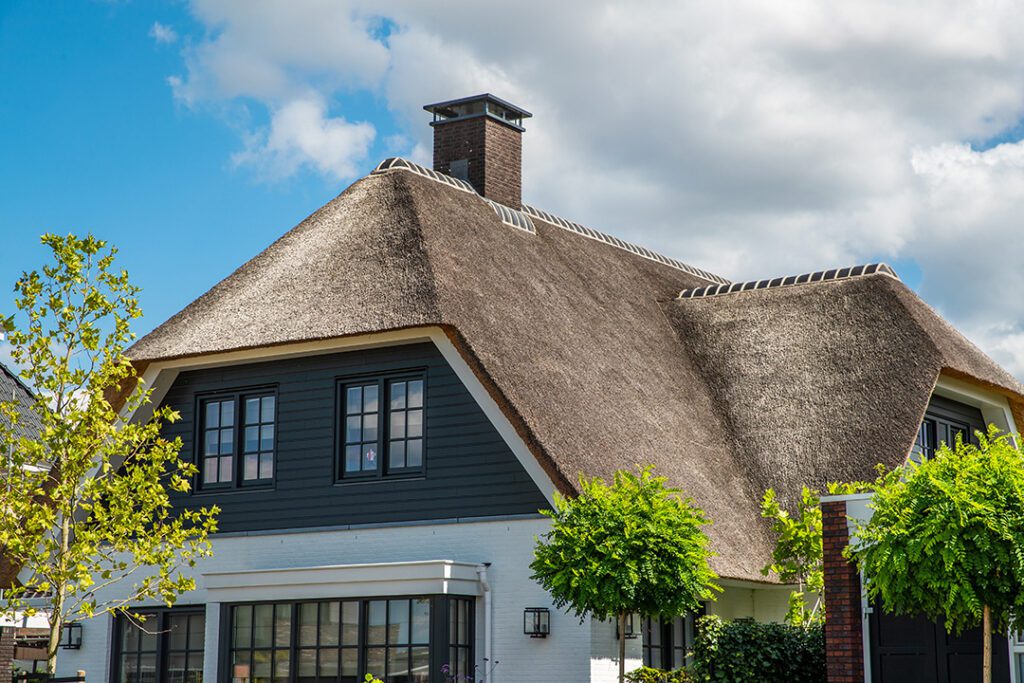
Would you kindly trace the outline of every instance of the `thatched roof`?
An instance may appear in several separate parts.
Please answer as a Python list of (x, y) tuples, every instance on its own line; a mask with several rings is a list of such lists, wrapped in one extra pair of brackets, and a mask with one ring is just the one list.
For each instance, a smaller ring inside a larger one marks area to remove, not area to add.
[(129, 353), (139, 363), (211, 353), (421, 326), (442, 326), (508, 414), (557, 485), (570, 492), (579, 474), (604, 476), (635, 463), (651, 464), (697, 500), (715, 522), (710, 530), (719, 572), (725, 577), (758, 580), (772, 548), (757, 508), (766, 485), (791, 498), (802, 484), (869, 476), (875, 462), (897, 463), (906, 456), (939, 371), (946, 367), (1023, 400), (1024, 388), (947, 325), (900, 282), (884, 272), (831, 281), (679, 299), (679, 292), (727, 282), (721, 278), (596, 233), (591, 235), (532, 208), (518, 214), (530, 223), (504, 224), (498, 210), (470, 191), (400, 167), (359, 181), (134, 346)]

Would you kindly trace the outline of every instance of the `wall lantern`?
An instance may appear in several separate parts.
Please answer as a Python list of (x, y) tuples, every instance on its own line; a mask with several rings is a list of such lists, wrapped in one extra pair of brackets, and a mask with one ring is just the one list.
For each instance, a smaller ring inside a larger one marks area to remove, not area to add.
[(528, 635), (532, 638), (546, 638), (550, 631), (550, 613), (548, 608), (535, 608), (526, 608), (524, 611), (524, 634)]
[(83, 628), (81, 624), (76, 622), (69, 622), (63, 625), (59, 646), (64, 649), (72, 649), (76, 650), (81, 648)]
[[(625, 639), (636, 639), (638, 635), (635, 622), (636, 616), (634, 613), (627, 613), (625, 619)], [(620, 638), (618, 619), (615, 619), (616, 625), (616, 639)]]

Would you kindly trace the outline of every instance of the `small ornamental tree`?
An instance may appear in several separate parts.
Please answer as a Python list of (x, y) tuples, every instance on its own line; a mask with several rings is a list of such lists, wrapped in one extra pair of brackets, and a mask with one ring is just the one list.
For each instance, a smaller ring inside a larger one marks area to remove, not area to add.
[(943, 444), (932, 458), (881, 474), (873, 485), (872, 518), (856, 526), (855, 539), (847, 552), (866, 574), (868, 596), (879, 601), (886, 611), (899, 614), (923, 614), (932, 619), (944, 618), (949, 633), (983, 625), (983, 681), (991, 682), (991, 632), (1024, 629), (1024, 458), (1018, 436), (1011, 437), (990, 426), (987, 435), (978, 431), (978, 446), (963, 442), (959, 436), (952, 448)]
[[(690, 498), (682, 498), (680, 490), (666, 486), (666, 478), (655, 476), (649, 466), (636, 474), (626, 471), (616, 472), (611, 487), (599, 478), (580, 478), (580, 494), (573, 499), (556, 495), (555, 509), (542, 512), (552, 520), (552, 529), (537, 541), (531, 576), (549, 592), (557, 608), (567, 607), (580, 618), (616, 619), (620, 635), (625, 633), (626, 615), (633, 613), (655, 617), (673, 617), (699, 608), (701, 601), (713, 599), (718, 588), (712, 581), (717, 578), (708, 563), (711, 553), (703, 527), (710, 522)], [(619, 637), (619, 682), (625, 678), (625, 638)]]
[(123, 350), (132, 337), (130, 322), (142, 315), (126, 272), (113, 270), (115, 250), (93, 237), (43, 235), (42, 241), (52, 252), (53, 261), (39, 271), (24, 273), (15, 286), (18, 315), (0, 319), (9, 335), (11, 353), (23, 379), (36, 388), (38, 398), (31, 407), (41, 427), (39, 434), (26, 436), (17, 426), (23, 417), (13, 402), (0, 403), (0, 448), (5, 458), (0, 498), (0, 548), (6, 575), (0, 613), (34, 612), (39, 603), (26, 603), (26, 593), (42, 593), (48, 620), (47, 671), (53, 675), (62, 628), (67, 622), (122, 611), (142, 600), (156, 598), (170, 606), (179, 594), (194, 588), (194, 580), (176, 571), (211, 553), (207, 535), (215, 529), (216, 508), (172, 512), (168, 492), (187, 492), (196, 467), (179, 459), (180, 441), (161, 438), (161, 423), (177, 421), (179, 414), (166, 407), (155, 408), (149, 419), (130, 423), (122, 421), (112, 397), (121, 394), (123, 414), (131, 414), (149, 403), (150, 390), (143, 386)]
[[(766, 490), (761, 505), (761, 516), (770, 520), (771, 530), (776, 537), (776, 544), (771, 563), (762, 569), (762, 574), (767, 575), (774, 572), (785, 583), (796, 583), (799, 587), (790, 594), (787, 622), (795, 626), (808, 626), (821, 622), (824, 617), (823, 593), (824, 587), (822, 529), (822, 518), (818, 493), (804, 486), (796, 509), (791, 513), (781, 507), (773, 489)], [(809, 595), (814, 600), (811, 609), (807, 609)]]

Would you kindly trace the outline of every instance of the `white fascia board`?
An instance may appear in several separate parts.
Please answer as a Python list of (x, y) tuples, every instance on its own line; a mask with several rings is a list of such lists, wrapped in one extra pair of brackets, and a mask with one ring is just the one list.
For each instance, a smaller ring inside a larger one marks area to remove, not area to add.
[(1007, 398), (997, 393), (959, 379), (940, 374), (933, 392), (934, 394), (976, 407), (981, 411), (986, 424), (994, 424), (1002, 430), (1013, 433), (1018, 432)]
[(337, 598), (437, 594), (471, 596), (482, 596), (476, 564), (446, 560), (324, 566), (299, 568), (217, 572), (202, 574), (209, 602), (227, 603), (246, 601), (316, 599), (328, 595)]
[(154, 408), (164, 397), (178, 374), (187, 370), (277, 360), (286, 358), (342, 352), (370, 348), (430, 342), (437, 348), (549, 503), (553, 506), (556, 487), (507, 417), (441, 328), (437, 327), (423, 327), (324, 340), (213, 354), (151, 363), (143, 373), (143, 379), (153, 390), (151, 403), (140, 408), (135, 416), (123, 415), (123, 419), (139, 420), (148, 418)]

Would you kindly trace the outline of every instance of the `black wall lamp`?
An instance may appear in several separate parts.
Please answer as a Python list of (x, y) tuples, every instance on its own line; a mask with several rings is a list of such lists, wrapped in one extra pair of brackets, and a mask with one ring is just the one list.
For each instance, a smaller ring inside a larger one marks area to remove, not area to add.
[(539, 608), (533, 607), (524, 609), (524, 634), (528, 635), (532, 638), (546, 638), (550, 631), (550, 613), (548, 608)]

